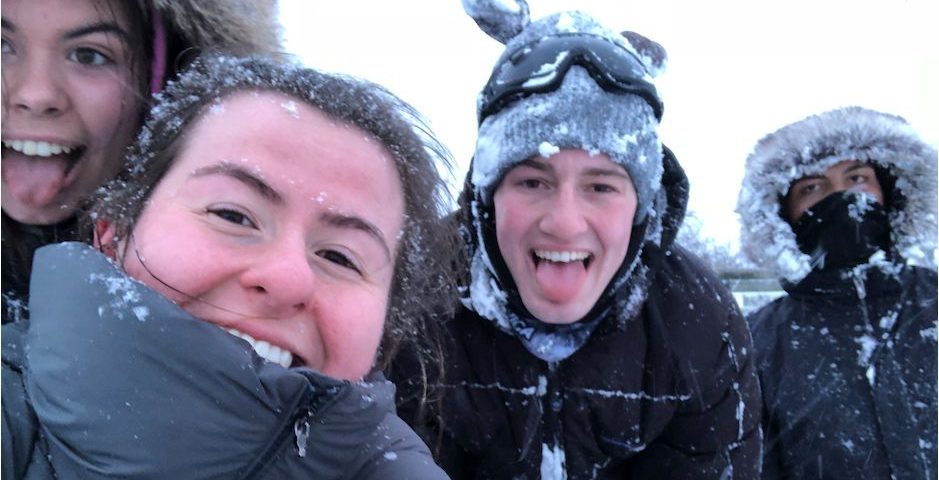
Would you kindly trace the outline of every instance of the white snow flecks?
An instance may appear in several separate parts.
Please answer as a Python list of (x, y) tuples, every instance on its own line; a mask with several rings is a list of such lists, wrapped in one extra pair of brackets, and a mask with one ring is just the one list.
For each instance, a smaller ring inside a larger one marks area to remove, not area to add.
[(537, 88), (549, 83), (553, 82), (558, 72), (558, 67), (566, 58), (570, 53), (567, 51), (562, 51), (557, 56), (553, 62), (544, 64), (536, 72), (532, 73), (530, 78), (523, 83), (522, 88)]
[(858, 366), (867, 367), (870, 365), (870, 360), (874, 352), (879, 345), (877, 339), (867, 333), (859, 337), (855, 338), (855, 342), (861, 347), (858, 353)]
[(483, 384), (463, 381), (455, 384), (435, 384), (434, 387), (451, 389), (456, 388), (467, 388), (480, 389), (497, 390), (504, 393), (533, 397), (542, 396), (545, 394), (545, 386), (542, 384), (521, 388), (507, 387), (499, 383)]
[(300, 118), (298, 105), (294, 100), (290, 100), (285, 102), (281, 103), (281, 107), (290, 114), (293, 118), (298, 119)]
[(873, 206), (876, 201), (875, 198), (866, 192), (858, 190), (857, 192), (862, 194), (856, 196), (854, 202), (848, 206), (848, 214), (851, 219), (857, 222), (861, 222), (865, 214), (873, 209)]
[(651, 395), (643, 391), (635, 392), (630, 392), (583, 388), (569, 390), (581, 392), (590, 395), (597, 395), (606, 398), (611, 398), (616, 397), (628, 400), (646, 400), (654, 402), (663, 402), (686, 401), (692, 398), (692, 394), (676, 395), (661, 395), (657, 396)]
[(550, 447), (546, 444), (543, 444), (542, 452), (541, 475), (542, 480), (567, 480), (566, 465), (566, 456), (564, 450), (558, 446)]
[(149, 315), (149, 308), (143, 305), (133, 306), (132, 310), (136, 318), (141, 322), (146, 321)]
[(538, 146), (539, 154), (540, 155), (545, 158), (548, 158), (560, 152), (560, 148), (546, 141), (542, 141)]
[(923, 339), (935, 341), (939, 341), (939, 333), (937, 333), (937, 327), (934, 326), (929, 328), (920, 330), (919, 334)]
[[(141, 300), (140, 289), (142, 284), (126, 276), (92, 273), (89, 277), (89, 283), (101, 284), (111, 298), (108, 303), (114, 315), (123, 320), (125, 312), (130, 312), (138, 321), (145, 322), (149, 315), (149, 308), (138, 304)], [(98, 307), (98, 316), (104, 316), (104, 305)]]
[(892, 329), (895, 324), (898, 317), (899, 311), (889, 311), (885, 316), (880, 319), (879, 323), (879, 327), (883, 330), (888, 331), (892, 330)]

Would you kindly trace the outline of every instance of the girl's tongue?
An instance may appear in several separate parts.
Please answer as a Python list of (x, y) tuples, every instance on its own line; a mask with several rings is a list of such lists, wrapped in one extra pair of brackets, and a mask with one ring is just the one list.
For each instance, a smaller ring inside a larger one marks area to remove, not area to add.
[(44, 207), (49, 205), (63, 189), (69, 185), (69, 160), (65, 154), (46, 157), (30, 156), (4, 148), (2, 166), (2, 175), (4, 182), (4, 187), (20, 202), (31, 207)]
[(542, 259), (535, 264), (536, 279), (546, 299), (553, 302), (560, 303), (571, 301), (579, 292), (586, 278), (586, 267), (584, 261), (555, 262)]

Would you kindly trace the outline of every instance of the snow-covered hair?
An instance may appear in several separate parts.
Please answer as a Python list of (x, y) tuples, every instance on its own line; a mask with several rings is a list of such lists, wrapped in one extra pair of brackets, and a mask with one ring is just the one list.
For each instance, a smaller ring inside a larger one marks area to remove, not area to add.
[(799, 250), (791, 225), (784, 219), (782, 201), (794, 181), (809, 175), (821, 174), (828, 168), (842, 161), (853, 160), (869, 163), (896, 181), (886, 201), (893, 249), (909, 263), (924, 264), (937, 247), (937, 150), (922, 140), (903, 118), (859, 107), (848, 107), (811, 116), (782, 128), (760, 140), (747, 160), (745, 174), (736, 209), (742, 224), (741, 237), (742, 249), (757, 265), (775, 271), (780, 278), (795, 284), (811, 271), (809, 256)]
[(89, 219), (107, 219), (115, 225), (117, 238), (126, 238), (132, 231), (152, 191), (171, 167), (183, 146), (186, 135), (213, 104), (240, 91), (272, 91), (295, 98), (317, 109), (335, 121), (357, 127), (381, 143), (392, 157), (402, 184), (406, 218), (399, 244), (378, 367), (384, 368), (402, 342), (420, 340), (422, 321), (452, 302), (448, 270), (457, 248), (441, 217), (449, 205), (446, 186), (440, 172), (451, 168), (449, 154), (430, 132), (422, 118), (413, 108), (378, 85), (362, 80), (262, 58), (238, 58), (223, 56), (210, 56), (197, 61), (157, 96), (158, 102), (128, 153), (123, 175), (100, 189), (90, 213)]

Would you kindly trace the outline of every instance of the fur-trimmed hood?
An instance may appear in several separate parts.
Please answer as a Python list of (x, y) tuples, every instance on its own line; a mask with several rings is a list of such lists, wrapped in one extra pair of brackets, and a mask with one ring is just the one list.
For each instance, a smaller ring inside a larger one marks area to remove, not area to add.
[(782, 216), (781, 200), (787, 193), (792, 182), (807, 175), (818, 174), (835, 164), (845, 160), (856, 160), (870, 163), (885, 170), (897, 180), (887, 204), (893, 248), (910, 264), (926, 264), (936, 248), (937, 228), (937, 150), (922, 140), (903, 118), (858, 107), (848, 107), (810, 116), (761, 138), (747, 160), (745, 174), (736, 209), (741, 219), (741, 245), (746, 255), (758, 265), (772, 270), (783, 280), (797, 284), (811, 269), (809, 256), (800, 251), (791, 227)]
[(281, 50), (281, 29), (278, 19), (277, 0), (144, 0), (144, 4), (150, 4), (159, 11), (170, 36), (174, 34), (181, 36), (182, 43), (189, 47), (194, 47), (200, 50), (215, 50), (234, 55), (271, 54)]

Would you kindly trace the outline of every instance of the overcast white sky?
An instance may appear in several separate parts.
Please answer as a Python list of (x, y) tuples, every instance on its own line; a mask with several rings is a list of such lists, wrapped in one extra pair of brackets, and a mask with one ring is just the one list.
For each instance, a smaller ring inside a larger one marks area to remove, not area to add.
[[(939, 140), (939, 46), (935, 0), (833, 0), (717, 1), (701, 2), (670, 0), (529, 0), (533, 19), (575, 7), (593, 15), (615, 30), (634, 30), (662, 44), (669, 52), (668, 70), (655, 81), (666, 104), (661, 133), (664, 142), (672, 148), (691, 179), (691, 208), (703, 219), (703, 234), (736, 245), (739, 234), (734, 208), (747, 154), (762, 135), (810, 114), (855, 104), (903, 116), (934, 146)], [(483, 33), (463, 11), (460, 0), (280, 0), (287, 48), (311, 67), (357, 75), (384, 85), (425, 113), (434, 131), (453, 153), (457, 166), (454, 185), (461, 183), (472, 155), (476, 133), (475, 100), (503, 46)]]

